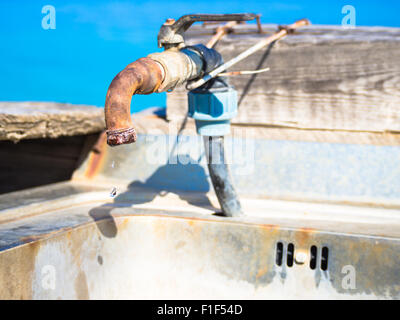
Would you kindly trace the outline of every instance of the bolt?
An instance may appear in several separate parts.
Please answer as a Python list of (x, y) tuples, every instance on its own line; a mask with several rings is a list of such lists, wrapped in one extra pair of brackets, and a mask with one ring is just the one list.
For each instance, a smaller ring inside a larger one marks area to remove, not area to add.
[(175, 23), (175, 19), (171, 18), (168, 18), (167, 20), (166, 18), (165, 25), (171, 25)]
[(303, 264), (307, 261), (308, 255), (306, 252), (302, 251), (297, 251), (295, 255), (295, 260), (296, 264)]

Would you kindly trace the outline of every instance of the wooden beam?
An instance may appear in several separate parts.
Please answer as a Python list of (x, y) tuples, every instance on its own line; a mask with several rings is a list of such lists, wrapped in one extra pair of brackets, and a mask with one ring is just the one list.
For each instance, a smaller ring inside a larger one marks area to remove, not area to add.
[(0, 102), (0, 140), (9, 140), (15, 142), (26, 139), (51, 138), (55, 138), (63, 136), (70, 136), (83, 135), (101, 132), (105, 127), (103, 109), (92, 106), (45, 102)]
[[(314, 26), (301, 28), (296, 34), (292, 35), (246, 59), (234, 67), (234, 70), (252, 70), (269, 67), (270, 71), (265, 73), (232, 77), (229, 79), (238, 92), (239, 104), (238, 116), (233, 119), (233, 123), (301, 129), (340, 131), (377, 132), (400, 132), (400, 28), (363, 27), (348, 29), (337, 26)], [(264, 34), (257, 34), (257, 25), (240, 25), (235, 27), (236, 32), (224, 37), (215, 47), (227, 61), (277, 29), (277, 25), (263, 25)], [(187, 97), (185, 88), (179, 88), (167, 95), (167, 119), (174, 121), (183, 119), (187, 112)], [(206, 43), (212, 35), (212, 28), (199, 26), (191, 29), (186, 35), (187, 44)]]

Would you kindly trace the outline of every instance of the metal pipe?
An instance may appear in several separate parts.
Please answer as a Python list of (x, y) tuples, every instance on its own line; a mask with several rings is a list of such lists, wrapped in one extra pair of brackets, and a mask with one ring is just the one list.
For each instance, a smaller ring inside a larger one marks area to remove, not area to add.
[(108, 88), (105, 105), (105, 119), (107, 131), (107, 143), (112, 146), (131, 143), (136, 141), (136, 133), (131, 118), (130, 106), (133, 94), (147, 94), (172, 90), (177, 86), (190, 79), (198, 77), (203, 73), (203, 61), (199, 53), (189, 49), (179, 50), (170, 49), (166, 51), (152, 54), (145, 58), (142, 58), (130, 64), (115, 77)]
[(241, 205), (237, 196), (228, 167), (225, 160), (224, 145), (224, 136), (204, 136), (204, 142), (209, 171), (212, 183), (219, 202), (224, 216), (230, 217), (234, 217), (242, 215)]
[(130, 110), (131, 99), (134, 94), (149, 94), (157, 91), (163, 81), (164, 75), (164, 71), (161, 65), (157, 62), (149, 58), (142, 58), (130, 64), (113, 79), (108, 89), (105, 105), (105, 119), (107, 131), (107, 142), (110, 146), (114, 146), (124, 144), (131, 143), (136, 141), (136, 133), (132, 122)]

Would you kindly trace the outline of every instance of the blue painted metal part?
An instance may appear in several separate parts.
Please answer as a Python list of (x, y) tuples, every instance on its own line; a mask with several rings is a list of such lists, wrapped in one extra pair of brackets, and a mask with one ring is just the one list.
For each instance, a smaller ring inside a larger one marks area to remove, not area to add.
[(188, 115), (195, 119), (197, 131), (198, 134), (204, 136), (223, 136), (230, 133), (230, 120), (237, 115), (237, 92), (231, 87), (224, 87), (222, 88), (215, 88), (207, 90), (193, 90), (188, 93), (189, 111)]

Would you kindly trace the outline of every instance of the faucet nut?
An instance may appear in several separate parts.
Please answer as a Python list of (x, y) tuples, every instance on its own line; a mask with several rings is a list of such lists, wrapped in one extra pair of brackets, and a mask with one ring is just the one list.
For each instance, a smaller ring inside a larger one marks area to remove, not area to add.
[(115, 146), (123, 144), (127, 144), (135, 142), (137, 138), (136, 132), (134, 128), (127, 128), (129, 129), (108, 130), (106, 131), (107, 135), (107, 144), (111, 146)]

